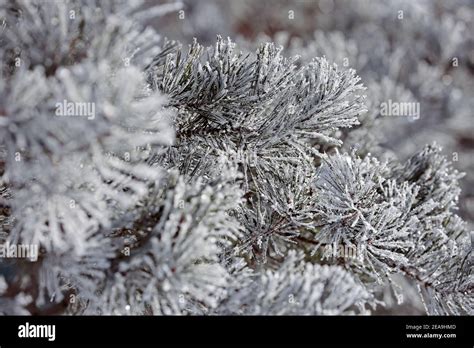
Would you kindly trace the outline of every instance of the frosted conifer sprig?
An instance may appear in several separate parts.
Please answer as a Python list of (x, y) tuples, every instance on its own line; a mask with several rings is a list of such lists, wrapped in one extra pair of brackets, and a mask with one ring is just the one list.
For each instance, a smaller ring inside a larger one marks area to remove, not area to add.
[[(360, 93), (363, 89), (353, 70), (341, 70), (320, 57), (305, 66), (297, 67), (296, 58), (284, 59), (280, 49), (271, 44), (265, 44), (259, 47), (255, 54), (235, 53), (235, 45), (229, 40), (218, 39), (216, 45), (205, 49), (194, 41), (186, 54), (178, 46), (164, 57), (159, 56), (148, 69), (150, 81), (155, 88), (170, 95), (169, 105), (177, 110), (178, 114), (175, 121), (177, 136), (176, 143), (160, 161), (165, 167), (176, 167), (185, 175), (194, 176), (209, 175), (209, 171), (215, 170), (215, 158), (225, 155), (231, 163), (237, 164), (243, 176), (243, 185), (248, 203), (242, 206), (244, 223), (249, 233), (245, 243), (252, 241), (251, 247), (267, 250), (269, 241), (279, 234), (285, 239), (292, 236), (291, 227), (298, 234), (296, 227), (286, 221), (287, 217), (278, 216), (272, 209), (278, 195), (273, 182), (287, 183), (295, 178), (284, 174), (298, 175), (298, 170), (308, 174), (314, 171), (314, 161), (326, 145), (340, 145), (337, 132), (340, 128), (351, 127), (358, 123), (357, 116), (366, 111)], [(307, 192), (307, 181), (302, 189)], [(283, 212), (285, 208), (280, 207), (278, 211)]]
[[(321, 167), (316, 180), (317, 220), (320, 225), (315, 231), (314, 237), (320, 247), (324, 245), (347, 246), (355, 249), (359, 254), (357, 259), (340, 259), (356, 273), (364, 277), (370, 276), (379, 284), (383, 284), (395, 273), (401, 273), (417, 282), (425, 302), (427, 312), (434, 314), (453, 314), (472, 313), (472, 245), (462, 221), (453, 213), (459, 192), (455, 189), (459, 175), (439, 153), (439, 148), (430, 146), (399, 167), (383, 165), (369, 156), (363, 160), (354, 156), (337, 154), (326, 158)], [(436, 202), (431, 196), (441, 194)]]
[(406, 265), (408, 261), (404, 255), (414, 243), (408, 238), (415, 226), (408, 213), (411, 208), (417, 190), (414, 186), (404, 185), (399, 186), (392, 180), (387, 180), (384, 175), (387, 171), (385, 166), (369, 156), (363, 160), (346, 155), (337, 154), (326, 158), (320, 169), (316, 181), (316, 191), (317, 208), (316, 219), (319, 225), (315, 234), (315, 239), (320, 243), (338, 246), (341, 244), (356, 249), (364, 265), (378, 282), (382, 282), (381, 277), (392, 271), (393, 266)]
[[(324, 59), (318, 59), (299, 69), (295, 64), (297, 57), (286, 59), (281, 54), (281, 49), (270, 43), (262, 45), (255, 54), (234, 53), (235, 45), (229, 40), (218, 38), (216, 46), (205, 49), (195, 41), (190, 46), (188, 52), (184, 53), (179, 47), (148, 68), (151, 82), (156, 88), (170, 95), (171, 99), (169, 105), (177, 107), (180, 112), (177, 122), (178, 137), (183, 139), (189, 136), (211, 135), (216, 132), (230, 136), (239, 134), (246, 140), (260, 147), (285, 141), (289, 135), (296, 132), (299, 138), (312, 139), (327, 136), (339, 127), (350, 127), (358, 123), (357, 116), (365, 110), (359, 92), (363, 89), (353, 70), (339, 71), (335, 65), (330, 64)], [(331, 112), (334, 118), (327, 118)]]
[[(141, 16), (136, 7), (123, 2), (93, 1), (44, 2), (38, 1), (0, 2), (0, 16), (4, 25), (0, 34), (2, 66), (0, 82), (0, 160), (2, 189), (9, 193), (1, 196), (2, 220), (7, 218), (8, 226), (2, 227), (2, 242), (37, 245), (40, 250), (36, 264), (21, 259), (12, 270), (13, 276), (7, 278), (8, 294), (19, 297), (23, 291), (31, 291), (29, 313), (61, 313), (69, 304), (71, 294), (87, 302), (96, 296), (96, 291), (116, 252), (116, 246), (109, 237), (112, 226), (127, 224), (124, 212), (147, 194), (149, 189), (163, 174), (161, 170), (146, 163), (146, 154), (172, 142), (173, 132), (169, 122), (172, 112), (163, 108), (165, 99), (161, 94), (151, 91), (141, 71), (147, 55), (151, 60), (160, 49), (156, 44), (160, 38), (154, 30), (142, 27), (131, 14)], [(136, 45), (146, 42), (151, 46), (136, 50)]]
[[(169, 145), (174, 138), (169, 122), (171, 112), (163, 109), (164, 99), (159, 93), (150, 90), (140, 70), (126, 54), (128, 44), (137, 44), (135, 37), (143, 33), (143, 28), (125, 15), (135, 10), (124, 2), (96, 7), (89, 7), (82, 1), (41, 3), (34, 1), (18, 1), (2, 5), (0, 9), (6, 25), (0, 39), (5, 48), (3, 59), (4, 77), (0, 81), (0, 144), (5, 150), (3, 180), (13, 193), (9, 203), (15, 222), (9, 237), (12, 242), (39, 244), (47, 250), (57, 249), (63, 252), (74, 246), (82, 247), (91, 229), (109, 227), (114, 217), (147, 192), (148, 183), (159, 179), (160, 171), (144, 163), (141, 149)], [(22, 51), (13, 57), (8, 56), (18, 45), (26, 45), (29, 54), (22, 57)], [(160, 38), (154, 31), (146, 30), (147, 36), (153, 35), (155, 42)], [(103, 28), (101, 35), (91, 35), (98, 27)]]
[(305, 262), (303, 253), (291, 251), (276, 270), (266, 270), (252, 276), (250, 281), (243, 282), (241, 288), (235, 289), (223, 303), (224, 309), (223, 314), (268, 315), (339, 315), (364, 312), (364, 306), (372, 299), (372, 295), (348, 272), (337, 266), (323, 266)]
[[(236, 237), (239, 227), (235, 220), (228, 211), (234, 208), (239, 198), (239, 191), (232, 182), (226, 181), (225, 175), (220, 181), (212, 181), (207, 184), (199, 185), (186, 184), (182, 178), (172, 174), (168, 179), (168, 183), (158, 190), (155, 202), (149, 202), (146, 223), (153, 222), (152, 226), (148, 227), (127, 256), (119, 261), (116, 273), (111, 273), (99, 300), (88, 309), (89, 313), (94, 308), (104, 314), (204, 314), (217, 305), (221, 298), (225, 298), (229, 279), (227, 271), (219, 262), (219, 256), (225, 246)], [(133, 229), (140, 229), (139, 225)]]

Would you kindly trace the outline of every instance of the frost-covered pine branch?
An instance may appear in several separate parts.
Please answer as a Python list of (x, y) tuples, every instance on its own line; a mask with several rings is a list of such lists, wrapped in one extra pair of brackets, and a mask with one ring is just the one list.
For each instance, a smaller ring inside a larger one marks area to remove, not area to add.
[[(30, 286), (36, 287), (36, 306), (42, 306), (45, 301), (61, 301), (63, 297), (61, 290), (64, 286), (93, 288), (108, 265), (108, 258), (115, 253), (107, 231), (116, 224), (123, 225), (124, 212), (148, 192), (149, 185), (159, 179), (162, 172), (146, 163), (147, 153), (172, 142), (174, 136), (170, 124), (170, 111), (164, 109), (164, 98), (161, 94), (151, 91), (142, 72), (145, 63), (140, 58), (147, 53), (151, 59), (156, 52), (158, 46), (134, 48), (143, 39), (150, 43), (159, 41), (159, 36), (153, 31), (142, 27), (130, 17), (135, 8), (125, 2), (80, 2), (4, 1), (0, 8), (0, 16), (4, 25), (0, 39), (2, 47), (2, 77), (0, 81), (0, 145), (2, 149), (2, 162), (1, 183), (10, 194), (2, 197), (1, 206), (7, 208), (9, 223), (7, 243), (33, 245), (40, 247), (39, 264), (39, 283)], [(21, 272), (16, 272), (12, 287), (24, 283)], [(24, 270), (25, 276), (38, 267), (27, 264)]]
[[(324, 59), (316, 59), (306, 66), (299, 68), (295, 65), (297, 58), (285, 59), (281, 56), (281, 50), (272, 44), (262, 45), (255, 54), (235, 52), (235, 43), (218, 38), (216, 45), (205, 50), (195, 41), (186, 53), (179, 49), (174, 53), (169, 53), (165, 59), (156, 59), (157, 63), (149, 68), (150, 78), (155, 88), (170, 95), (170, 105), (177, 109), (177, 142), (160, 162), (167, 167), (178, 167), (183, 173), (191, 176), (212, 175), (208, 172), (216, 171), (215, 159), (223, 154), (232, 162), (237, 163), (244, 178), (243, 185), (247, 202), (242, 207), (248, 239), (242, 247), (257, 247), (262, 250), (265, 258), (269, 240), (282, 233), (284, 240), (291, 236), (290, 228), (299, 228), (294, 223), (298, 218), (288, 216), (288, 209), (293, 209), (299, 214), (291, 196), (298, 195), (298, 199), (306, 200), (307, 180), (304, 176), (311, 175), (315, 161), (326, 146), (339, 145), (338, 129), (358, 124), (357, 116), (365, 111), (360, 93), (363, 89), (352, 70), (340, 71)], [(282, 202), (282, 191), (295, 175), (300, 177), (293, 188), (301, 192), (286, 192), (286, 202)]]
[(304, 254), (290, 251), (278, 269), (261, 271), (256, 274), (247, 274), (240, 270), (243, 276), (240, 280), (240, 285), (232, 291), (223, 304), (218, 314), (274, 315), (334, 315), (353, 314), (357, 311), (364, 311), (364, 305), (372, 299), (370, 293), (348, 272), (337, 266), (319, 265), (304, 261)]
[[(221, 298), (225, 298), (230, 276), (223, 264), (219, 263), (219, 253), (239, 234), (239, 227), (235, 219), (226, 212), (233, 208), (241, 196), (241, 192), (229, 178), (234, 178), (225, 172), (219, 180), (201, 185), (199, 183), (187, 184), (182, 177), (171, 174), (166, 184), (151, 196), (153, 200), (145, 202), (142, 210), (143, 214), (128, 231), (130, 241), (125, 248), (130, 249), (130, 255), (121, 260), (117, 260), (117, 266), (112, 268), (115, 272), (110, 272), (99, 297), (89, 305), (86, 313), (98, 314), (205, 314), (217, 306)], [(141, 231), (141, 236), (135, 233)]]
[(369, 156), (362, 160), (354, 156), (337, 154), (326, 159), (316, 180), (317, 218), (321, 223), (315, 233), (315, 239), (320, 243), (332, 245), (336, 248), (341, 244), (357, 249), (357, 258), (351, 259), (347, 266), (364, 279), (368, 277), (381, 284), (387, 281), (393, 273), (401, 273), (415, 280), (425, 301), (427, 312), (433, 314), (469, 314), (473, 311), (472, 280), (472, 244), (464, 223), (452, 210), (456, 205), (459, 193), (458, 181), (460, 174), (451, 168), (436, 146), (429, 146), (403, 164), (383, 165)]

